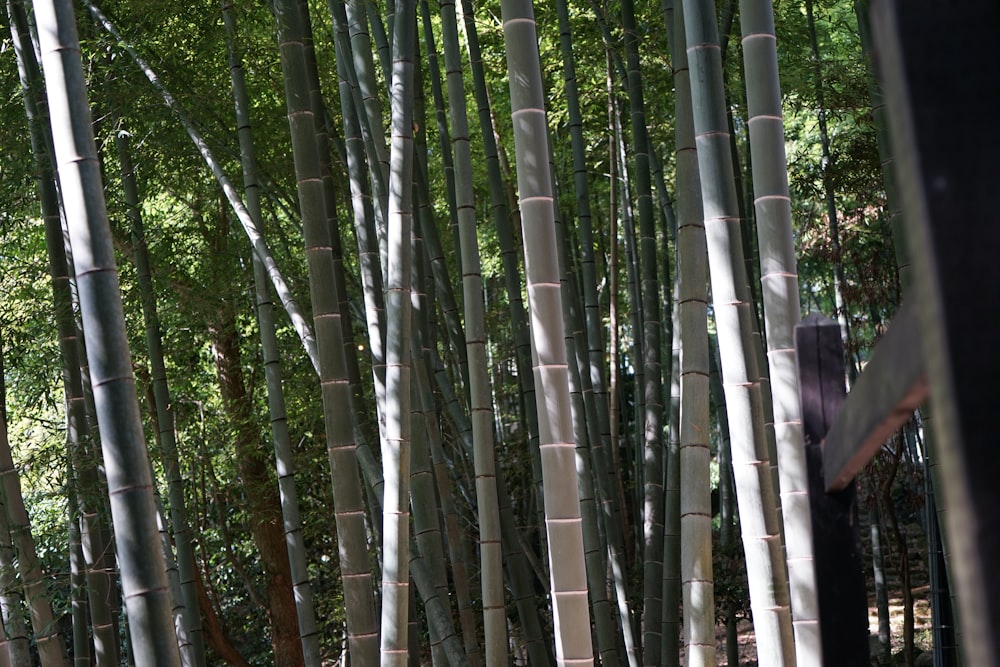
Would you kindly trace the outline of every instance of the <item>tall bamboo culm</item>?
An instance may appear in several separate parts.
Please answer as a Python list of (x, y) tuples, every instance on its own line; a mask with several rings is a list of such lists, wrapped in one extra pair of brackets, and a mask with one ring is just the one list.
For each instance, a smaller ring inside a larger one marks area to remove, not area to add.
[(35, 0), (34, 5), (49, 104), (54, 148), (75, 267), (83, 328), (91, 343), (87, 350), (114, 525), (132, 648), (137, 664), (180, 665), (180, 657), (174, 631), (165, 565), (160, 549), (151, 476), (126, 335), (124, 317), (82, 65), (73, 3), (59, 0)]
[(330, 236), (320, 163), (315, 137), (316, 125), (311, 103), (304, 43), (306, 12), (300, 11), (297, 0), (275, 1), (286, 100), (310, 281), (310, 292), (319, 358), (320, 383), (333, 489), (334, 510), (347, 619), (348, 649), (352, 660), (369, 666), (378, 663), (378, 631), (364, 520), (363, 491), (359, 474), (349, 385)]
[(773, 9), (770, 0), (740, 0), (740, 16), (747, 96), (749, 136), (751, 145), (754, 200), (756, 214), (765, 333), (773, 408), (781, 507), (783, 520), (797, 664), (801, 667), (821, 665), (822, 657), (806, 462), (793, 332), (801, 317), (784, 140)]
[(502, 564), (501, 528), (498, 503), (493, 435), (493, 416), (486, 353), (486, 334), (480, 254), (476, 228), (476, 212), (473, 194), (471, 145), (466, 106), (456, 8), (454, 0), (441, 1), (441, 20), (451, 127), (452, 149), (454, 153), (456, 199), (462, 273), (466, 344), (469, 367), (469, 385), (480, 552), (486, 665), (506, 663), (508, 650)]
[(775, 493), (769, 469), (761, 393), (754, 347), (752, 313), (742, 245), (738, 201), (733, 175), (714, 1), (684, 0), (683, 5), (695, 130), (711, 284), (731, 439), (740, 519), (749, 577), (751, 607), (756, 635), (759, 663), (777, 667), (795, 665), (795, 661), (785, 564), (780, 539)]
[(682, 604), (687, 665), (715, 665), (714, 599), (712, 560), (709, 464), (709, 342), (707, 330), (707, 252), (699, 170), (700, 148), (696, 146), (687, 45), (688, 41), (684, 13), (687, 7), (676, 6), (674, 12), (674, 41), (672, 48), (675, 82), (677, 189), (677, 249), (678, 315), (680, 331), (680, 370), (679, 454), (681, 559)]
[[(304, 544), (302, 535), (291, 443), (288, 428), (273, 310), (273, 300), (265, 266), (257, 254), (252, 256), (257, 315), (263, 358), (273, 445), (275, 450), (276, 468), (290, 568), (305, 667), (316, 667), (320, 663), (319, 643), (311, 588), (306, 565)], [(252, 133), (249, 102), (239, 45), (235, 11), (230, 0), (221, 2), (229, 52), (230, 72), (247, 210), (259, 230), (263, 231), (264, 227), (261, 209), (256, 156)]]
[(579, 498), (577, 490), (575, 453), (570, 412), (567, 362), (563, 328), (559, 270), (548, 150), (547, 127), (536, 28), (531, 0), (502, 0), (501, 7), (514, 133), (518, 187), (524, 239), (525, 269), (531, 324), (533, 363), (539, 419), (540, 445), (556, 654), (558, 665), (593, 665), (593, 657)]
[(381, 666), (405, 667), (408, 658), (409, 564), (410, 547), (409, 532), (409, 487), (411, 415), (411, 289), (412, 285), (413, 95), (416, 18), (415, 0), (398, 0), (395, 5), (390, 93), (391, 111), (391, 132), (386, 275), (386, 425), (381, 448), (384, 479), (381, 644)]

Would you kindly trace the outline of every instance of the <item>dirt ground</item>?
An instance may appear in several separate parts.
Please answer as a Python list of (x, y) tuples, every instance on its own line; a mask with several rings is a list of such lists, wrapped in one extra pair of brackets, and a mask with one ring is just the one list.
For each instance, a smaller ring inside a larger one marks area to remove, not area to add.
[[(913, 589), (914, 601), (914, 644), (922, 651), (929, 651), (931, 647), (931, 614), (927, 596), (927, 586)], [(738, 627), (740, 667), (754, 667), (758, 665), (755, 640), (752, 625), (749, 621), (741, 621)], [(902, 598), (890, 599), (891, 642), (893, 655), (901, 652), (903, 648), (903, 613)], [(717, 630), (717, 666), (729, 666), (726, 650), (725, 628), (721, 625)], [(870, 634), (877, 634), (878, 620), (876, 608), (872, 605), (869, 609), (869, 624)]]

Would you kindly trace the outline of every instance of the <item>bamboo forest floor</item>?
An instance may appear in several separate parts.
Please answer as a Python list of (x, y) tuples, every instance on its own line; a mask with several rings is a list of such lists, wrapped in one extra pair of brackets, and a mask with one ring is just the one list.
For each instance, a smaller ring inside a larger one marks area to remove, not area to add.
[[(911, 570), (911, 590), (914, 603), (914, 634), (915, 656), (932, 650), (931, 615), (927, 569), (925, 562), (926, 543), (922, 528), (914, 522), (903, 526)], [(886, 559), (891, 633), (891, 647), (894, 658), (893, 664), (902, 664), (904, 612), (897, 567), (899, 559), (894, 545), (887, 545)], [(872, 664), (876, 665), (878, 622), (873, 578), (869, 527), (865, 513), (861, 513), (860, 527), (865, 561), (867, 565), (866, 576), (869, 591), (869, 632), (872, 639)], [(739, 667), (753, 667), (758, 666), (755, 637), (752, 624), (745, 620), (738, 624), (739, 658)], [(719, 625), (717, 629), (717, 665), (729, 667), (726, 650), (725, 626)]]
[[(914, 645), (920, 651), (926, 652), (931, 650), (931, 612), (928, 599), (928, 586), (921, 586), (913, 589), (914, 603)], [(754, 667), (758, 665), (757, 659), (755, 637), (752, 624), (744, 620), (739, 623), (738, 630), (739, 654), (740, 658), (739, 667)], [(893, 656), (901, 655), (903, 648), (903, 601), (897, 590), (896, 595), (890, 599), (891, 641)], [(717, 665), (729, 667), (727, 658), (725, 628), (720, 625), (717, 629)], [(877, 612), (872, 595), (869, 608), (869, 631), (877, 634), (878, 622)], [(877, 649), (877, 640), (872, 646), (873, 654)], [(872, 665), (877, 664), (873, 658)]]

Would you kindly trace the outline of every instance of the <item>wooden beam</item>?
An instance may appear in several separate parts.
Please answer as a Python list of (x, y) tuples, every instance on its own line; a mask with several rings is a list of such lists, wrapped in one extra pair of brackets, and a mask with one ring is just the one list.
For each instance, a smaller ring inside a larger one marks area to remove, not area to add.
[(931, 394), (932, 420), (944, 494), (938, 496), (944, 511), (961, 627), (962, 647), (966, 664), (982, 667), (1000, 667), (1000, 484), (997, 480), (997, 371), (1000, 367), (1000, 349), (993, 319), (1000, 310), (1000, 219), (1000, 192), (996, 177), (1000, 142), (996, 111), (1000, 96), (1000, 72), (996, 59), (1000, 4), (993, 0), (898, 0), (873, 3), (873, 16), (894, 154), (897, 160), (901, 201), (905, 202), (906, 231), (920, 311), (920, 326)]
[(916, 304), (913, 298), (907, 298), (897, 311), (888, 329), (875, 348), (868, 363), (849, 394), (823, 444), (824, 479), (827, 491), (842, 490), (871, 459), (893, 433), (912, 417), (914, 410), (927, 399), (928, 389)]

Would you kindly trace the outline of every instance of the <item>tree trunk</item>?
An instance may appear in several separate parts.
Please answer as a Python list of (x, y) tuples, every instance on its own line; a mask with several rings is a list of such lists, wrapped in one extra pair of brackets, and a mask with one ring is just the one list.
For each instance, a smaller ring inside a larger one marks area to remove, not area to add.
[(246, 498), (250, 532), (260, 555), (260, 562), (265, 578), (265, 592), (275, 665), (289, 667), (303, 664), (303, 655), (299, 637), (297, 617), (292, 589), (292, 581), (281, 516), (281, 509), (275, 482), (271, 474), (252, 412), (252, 404), (244, 383), (241, 353), (234, 312), (230, 304), (222, 303), (209, 324), (218, 381), (224, 407), (233, 431), (237, 470)]

